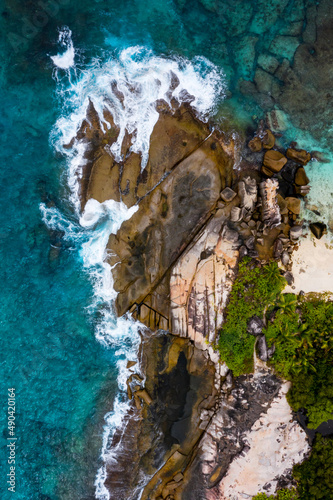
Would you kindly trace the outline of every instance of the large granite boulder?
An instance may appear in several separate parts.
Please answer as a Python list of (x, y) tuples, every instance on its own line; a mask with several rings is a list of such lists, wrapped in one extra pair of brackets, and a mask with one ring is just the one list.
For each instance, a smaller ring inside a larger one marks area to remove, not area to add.
[(160, 115), (151, 135), (148, 163), (142, 171), (141, 156), (130, 151), (131, 139), (130, 134), (125, 134), (122, 146), (123, 162), (117, 162), (111, 153), (112, 145), (117, 139), (119, 131), (113, 122), (112, 116), (105, 110), (104, 117), (110, 124), (108, 131), (102, 126), (92, 103), (90, 103), (87, 112), (87, 119), (83, 122), (76, 139), (86, 144), (86, 160), (81, 181), (81, 199), (83, 208), (88, 199), (123, 201), (129, 208), (137, 203), (138, 209), (134, 216), (123, 224), (116, 235), (111, 235), (108, 245), (108, 260), (111, 265), (115, 289), (118, 293), (116, 304), (119, 316), (130, 310), (136, 318), (154, 330), (160, 328), (166, 330), (170, 328), (169, 313), (170, 275), (172, 267), (185, 249), (209, 218), (220, 197), (220, 192), (232, 185), (234, 143), (226, 144), (221, 134), (217, 132), (212, 133), (208, 125), (196, 119), (190, 107), (183, 106), (175, 110), (159, 105)]
[[(217, 331), (221, 327), (224, 318), (223, 313), (226, 303), (235, 275), (234, 269), (238, 259), (238, 250), (241, 244), (238, 233), (228, 227), (226, 210), (220, 209), (210, 220), (200, 234), (180, 257), (172, 270), (170, 280), (170, 299), (171, 309), (170, 314), (171, 322), (170, 329), (175, 334), (192, 339), (195, 345), (203, 350), (210, 349), (208, 343), (215, 342)], [(214, 359), (213, 352), (210, 354)]]
[(310, 181), (306, 174), (305, 170), (303, 167), (299, 167), (296, 172), (295, 179), (295, 184), (298, 186), (304, 186), (308, 185)]
[(305, 165), (311, 160), (311, 156), (310, 153), (304, 150), (297, 150), (292, 148), (288, 148), (286, 152), (286, 156), (290, 159), (297, 163), (299, 163), (304, 166)]
[(144, 196), (160, 182), (164, 175), (168, 174), (176, 165), (198, 148), (203, 141), (209, 136), (210, 132), (209, 128), (194, 118), (190, 111), (182, 107), (174, 115), (170, 113), (161, 113), (150, 138), (150, 146), (148, 163), (142, 172), (141, 165), (141, 155), (130, 152), (130, 143), (129, 138), (125, 138), (123, 148), (124, 163), (117, 163), (110, 152), (110, 142), (96, 153), (97, 157), (92, 167), (88, 184), (86, 199), (93, 198), (101, 202), (110, 199), (121, 200), (130, 207)]
[(320, 222), (310, 223), (309, 227), (313, 235), (318, 239), (320, 239), (323, 235), (323, 234), (327, 233), (327, 227), (325, 223)]
[(266, 168), (267, 169), (273, 173), (276, 173), (280, 171), (287, 162), (287, 158), (281, 153), (278, 151), (274, 150), (270, 150), (265, 153), (264, 157), (263, 164)]
[[(222, 147), (212, 149), (212, 145), (217, 143), (214, 138), (210, 138), (199, 148), (175, 167), (172, 172), (140, 202), (138, 211), (129, 220), (124, 222), (117, 234), (110, 236), (108, 247), (112, 253), (109, 261), (113, 268), (114, 287), (118, 294), (116, 304), (120, 316), (134, 305), (140, 305), (151, 292), (158, 286), (177, 259), (207, 220), (220, 195), (220, 191), (226, 184), (226, 162), (223, 162)], [(158, 309), (157, 313), (164, 312)]]

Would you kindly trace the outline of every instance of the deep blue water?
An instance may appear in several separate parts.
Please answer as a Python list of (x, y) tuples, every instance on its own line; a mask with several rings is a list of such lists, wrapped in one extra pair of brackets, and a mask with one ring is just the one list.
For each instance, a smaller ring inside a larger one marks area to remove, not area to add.
[[(53, 66), (49, 56), (57, 53), (58, 29), (67, 26), (72, 30), (77, 61), (83, 69), (93, 56), (105, 60), (128, 46), (140, 45), (152, 49), (156, 55), (170, 56), (181, 55), (191, 59), (198, 55), (206, 57), (225, 72), (227, 86), (233, 97), (221, 104), (220, 115), (231, 117), (235, 127), (255, 126), (254, 116), (261, 116), (262, 111), (254, 101), (243, 96), (236, 89), (240, 78), (253, 79), (253, 66), (249, 62), (252, 42), (248, 38), (244, 46), (244, 33), (251, 32), (262, 48), (283, 28), (286, 14), (304, 16), (301, 2), (274, 1), (271, 15), (263, 17), (255, 2), (185, 1), (103, 1), (67, 0), (46, 2), (50, 13), (42, 16), (39, 2), (2, 1), (0, 22), (3, 39), (1, 43), (1, 110), (0, 121), (2, 161), (0, 222), (1, 322), (0, 347), (1, 451), (1, 498), (68, 500), (94, 498), (94, 481), (98, 467), (105, 413), (111, 409), (114, 396), (117, 390), (115, 348), (107, 349), (95, 339), (95, 315), (87, 312), (95, 294), (88, 272), (84, 270), (77, 244), (64, 239), (62, 234), (51, 230), (43, 223), (39, 206), (41, 202), (56, 207), (72, 221), (78, 223), (69, 203), (66, 185), (66, 161), (55, 152), (49, 141), (49, 135), (61, 111), (61, 101), (57, 98)], [(17, 404), (16, 423), (16, 494), (9, 493), (4, 481), (8, 472), (7, 455), (7, 387), (15, 387)]]

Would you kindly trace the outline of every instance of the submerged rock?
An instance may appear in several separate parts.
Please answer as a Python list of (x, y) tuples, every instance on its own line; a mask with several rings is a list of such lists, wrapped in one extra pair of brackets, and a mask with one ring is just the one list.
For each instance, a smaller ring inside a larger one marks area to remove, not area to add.
[(256, 152), (257, 152), (261, 151), (263, 146), (262, 143), (261, 139), (257, 136), (256, 136), (248, 143), (248, 147), (249, 147), (251, 151)]
[(304, 150), (298, 150), (291, 148), (290, 148), (286, 150), (286, 157), (294, 161), (303, 165), (306, 165), (311, 159), (311, 154)]
[(275, 143), (275, 138), (273, 134), (269, 129), (265, 130), (262, 141), (264, 149), (271, 149), (274, 147)]

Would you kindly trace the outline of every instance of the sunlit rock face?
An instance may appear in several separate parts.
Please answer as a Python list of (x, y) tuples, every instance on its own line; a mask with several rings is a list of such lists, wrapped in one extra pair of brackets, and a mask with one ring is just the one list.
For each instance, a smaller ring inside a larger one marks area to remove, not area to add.
[[(132, 161), (138, 161), (138, 156), (129, 155), (122, 168), (120, 184), (128, 187), (119, 193), (119, 183), (112, 184), (112, 188), (106, 193), (106, 183), (102, 181), (95, 184), (94, 178), (100, 174), (99, 158), (93, 167), (88, 186), (93, 197), (122, 197), (129, 206), (136, 201), (138, 209), (132, 218), (123, 224), (116, 235), (111, 235), (108, 246), (115, 289), (118, 293), (116, 304), (119, 316), (129, 310), (143, 323), (153, 330), (162, 329), (173, 332), (174, 323), (170, 316), (170, 277), (179, 258), (199, 235), (215, 212), (220, 193), (233, 180), (233, 145), (225, 145), (221, 135), (216, 133), (211, 134), (207, 125), (200, 122), (189, 111), (179, 110), (173, 115), (162, 113), (152, 133), (148, 164), (142, 172), (138, 173)], [(111, 178), (114, 166), (106, 171)], [(231, 253), (231, 258), (234, 266), (236, 262)]]
[(170, 282), (171, 328), (174, 334), (192, 339), (197, 347), (208, 349), (210, 343), (215, 341), (217, 330), (222, 326), (224, 309), (234, 278), (234, 269), (237, 263), (240, 240), (237, 232), (229, 229), (224, 211), (220, 209), (206, 226), (199, 237), (181, 257), (172, 270)]

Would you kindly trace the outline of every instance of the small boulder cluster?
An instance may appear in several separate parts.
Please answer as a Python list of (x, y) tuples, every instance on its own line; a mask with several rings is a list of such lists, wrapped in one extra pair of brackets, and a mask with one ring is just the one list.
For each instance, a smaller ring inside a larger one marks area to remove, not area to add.
[(247, 333), (256, 337), (257, 337), (257, 346), (259, 355), (259, 359), (265, 362), (272, 357), (275, 351), (275, 347), (274, 343), (270, 348), (268, 348), (265, 336), (263, 333), (264, 323), (262, 319), (257, 316), (253, 316), (248, 322), (247, 327)]
[[(286, 150), (277, 149), (276, 139), (272, 132), (264, 127), (262, 123), (255, 136), (249, 142), (247, 151), (244, 156), (248, 158), (241, 167), (237, 187), (226, 187), (221, 193), (218, 207), (224, 209), (233, 227), (241, 237), (240, 258), (246, 255), (257, 260), (263, 264), (273, 258), (281, 263), (284, 275), (289, 285), (293, 283), (291, 255), (296, 248), (303, 233), (304, 220), (300, 220), (301, 206), (301, 201), (310, 191), (309, 179), (304, 168), (311, 159), (311, 154), (303, 149), (296, 149), (296, 144), (292, 143)], [(326, 226), (322, 223), (315, 222), (310, 224), (310, 229), (316, 238), (320, 238), (326, 231)]]
[[(248, 142), (248, 146), (252, 153), (259, 153), (263, 154), (261, 170), (261, 174), (268, 178), (277, 178), (279, 182), (278, 200), (283, 218), (283, 222), (287, 224), (291, 220), (296, 221), (300, 213), (300, 200), (308, 194), (310, 190), (309, 179), (304, 168), (308, 164), (311, 159), (311, 154), (307, 151), (303, 149), (296, 149), (296, 144), (292, 143), (288, 149), (283, 152), (276, 148), (275, 137), (271, 131), (263, 128), (263, 124), (261, 123), (258, 131), (254, 138)], [(319, 240), (327, 231), (325, 223), (320, 222), (309, 223), (309, 228), (314, 236)], [(301, 232), (300, 229), (292, 229), (293, 240)]]

